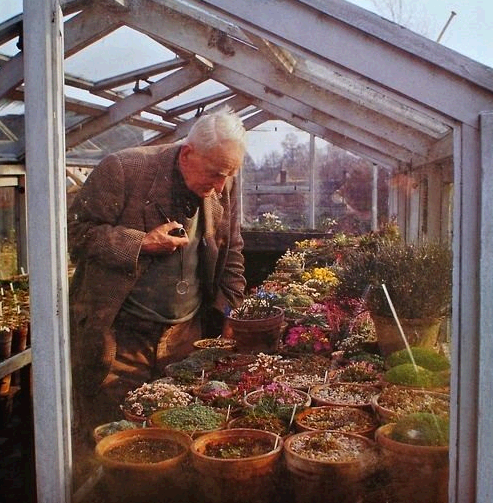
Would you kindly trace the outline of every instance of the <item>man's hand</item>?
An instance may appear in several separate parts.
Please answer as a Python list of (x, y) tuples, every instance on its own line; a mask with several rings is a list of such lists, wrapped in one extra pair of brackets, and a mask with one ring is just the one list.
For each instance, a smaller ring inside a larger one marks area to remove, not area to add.
[(172, 230), (183, 228), (183, 226), (174, 221), (159, 226), (146, 234), (142, 242), (141, 252), (151, 254), (172, 253), (179, 247), (189, 244), (189, 239), (186, 234), (182, 237), (178, 237), (170, 234)]

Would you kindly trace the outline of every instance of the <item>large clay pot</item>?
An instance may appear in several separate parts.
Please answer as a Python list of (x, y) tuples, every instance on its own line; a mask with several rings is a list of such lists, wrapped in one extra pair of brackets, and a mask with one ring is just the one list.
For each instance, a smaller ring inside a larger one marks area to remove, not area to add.
[[(268, 503), (272, 502), (278, 488), (279, 478), (279, 465), (283, 442), (282, 438), (271, 432), (261, 430), (240, 428), (220, 431), (203, 435), (192, 442), (191, 450), (191, 458), (193, 466), (197, 473), (197, 486), (199, 501), (210, 503), (243, 503), (256, 502)], [(264, 453), (240, 458), (220, 457), (213, 456), (210, 451), (219, 449), (238, 442), (242, 442), (252, 446), (256, 442), (266, 443), (268, 450)]]
[(407, 503), (411, 502), (428, 503), (448, 503), (449, 453), (448, 446), (424, 446), (407, 444), (393, 440), (390, 436), (394, 423), (388, 423), (378, 428), (375, 434), (376, 443), (381, 447), (383, 458), (383, 463), (390, 477), (389, 494), (393, 503)]
[[(121, 503), (126, 502), (154, 503), (163, 502), (184, 503), (189, 501), (188, 487), (190, 486), (189, 474), (186, 464), (189, 454), (189, 448), (192, 441), (191, 437), (180, 431), (174, 431), (157, 428), (140, 428), (122, 431), (105, 437), (97, 443), (95, 450), (96, 457), (103, 466), (103, 472), (102, 485), (107, 495), (109, 501)], [(147, 446), (154, 455), (171, 446), (172, 453), (166, 459), (158, 460), (154, 459), (146, 463), (142, 458), (138, 461), (129, 461), (115, 455), (115, 449), (121, 449), (138, 446), (140, 451), (144, 450), (143, 445)]]
[(269, 353), (277, 352), (280, 343), (282, 328), (284, 321), (284, 310), (278, 307), (275, 307), (276, 314), (270, 318), (245, 320), (234, 318), (234, 310), (231, 316), (227, 318), (228, 333), (236, 342), (236, 348), (239, 353), (256, 353), (260, 352)]
[[(364, 482), (370, 478), (376, 469), (378, 462), (377, 452), (373, 441), (363, 436), (333, 431), (311, 431), (294, 434), (285, 441), (284, 455), (287, 469), (291, 476), (292, 489), (295, 503), (352, 503), (360, 501), (365, 492)], [(324, 459), (313, 453), (318, 449), (325, 453), (325, 438), (332, 438), (339, 439), (342, 444), (349, 443), (351, 447), (347, 456), (342, 451), (339, 459)], [(310, 453), (299, 449), (299, 443), (315, 446)]]
[[(401, 326), (410, 346), (434, 348), (436, 345), (440, 328), (443, 318), (435, 318), (411, 319), (399, 319)], [(380, 352), (384, 357), (389, 355), (394, 352), (405, 348), (406, 347), (396, 322), (392, 317), (383, 317), (372, 313), (371, 316), (375, 326), (377, 341)]]

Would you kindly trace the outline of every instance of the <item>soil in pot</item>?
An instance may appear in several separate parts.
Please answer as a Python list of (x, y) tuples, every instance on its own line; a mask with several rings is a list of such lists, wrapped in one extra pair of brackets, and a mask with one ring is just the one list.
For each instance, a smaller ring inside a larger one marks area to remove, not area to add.
[(122, 431), (105, 437), (96, 445), (95, 451), (96, 457), (101, 463), (103, 467), (102, 486), (109, 502), (138, 502), (142, 503), (163, 501), (163, 494), (166, 494), (166, 502), (180, 503), (188, 501), (189, 473), (186, 466), (191, 440), (189, 436), (181, 432), (164, 430), (157, 428), (141, 428)]
[(228, 424), (228, 428), (233, 429), (242, 428), (257, 429), (274, 433), (283, 437), (287, 436), (289, 432), (288, 422), (280, 418), (274, 414), (257, 412), (253, 408), (252, 411), (231, 420)]
[(192, 463), (197, 473), (197, 489), (199, 496), (199, 501), (209, 503), (245, 503), (253, 502), (270, 503), (274, 501), (278, 492), (280, 461), (283, 442), (282, 438), (273, 433), (254, 429), (230, 429), (203, 435), (193, 442), (191, 448)]
[(381, 423), (388, 423), (408, 414), (418, 412), (430, 412), (440, 416), (449, 416), (450, 398), (448, 394), (393, 385), (388, 385), (382, 390), (380, 394), (373, 397), (372, 402), (372, 406)]
[(314, 404), (318, 406), (329, 405), (346, 406), (357, 407), (371, 410), (371, 403), (372, 397), (380, 393), (380, 389), (371, 385), (352, 383), (330, 383), (316, 386), (310, 390), (310, 395)]
[(370, 413), (357, 408), (349, 407), (327, 406), (308, 408), (296, 415), (295, 420), (296, 427), (298, 431), (307, 431), (330, 430), (357, 434), (372, 438), (378, 424), (374, 416)]
[(286, 439), (284, 454), (287, 469), (291, 476), (295, 503), (324, 503), (328, 502), (349, 503), (360, 501), (365, 491), (365, 483), (373, 476), (378, 464), (378, 456), (375, 444), (368, 438), (352, 434), (333, 431), (311, 431), (296, 434)]

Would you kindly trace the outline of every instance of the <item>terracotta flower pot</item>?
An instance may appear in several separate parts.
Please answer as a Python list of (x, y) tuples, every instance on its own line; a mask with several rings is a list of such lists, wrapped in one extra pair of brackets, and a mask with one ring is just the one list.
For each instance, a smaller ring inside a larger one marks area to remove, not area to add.
[(363, 410), (352, 407), (325, 406), (319, 407), (310, 407), (299, 413), (295, 417), (295, 423), (297, 431), (309, 431), (330, 430), (356, 434), (372, 438), (378, 424), (373, 415)]
[[(197, 487), (200, 497), (200, 501), (211, 503), (233, 502), (238, 503), (257, 502), (270, 503), (278, 482), (278, 471), (283, 442), (282, 438), (271, 432), (253, 429), (230, 429), (203, 435), (193, 442), (191, 448), (191, 456), (192, 464), (197, 472)], [(235, 454), (238, 456), (229, 457)]]
[[(0, 327), (0, 361), (10, 358), (12, 351), (12, 331), (7, 327)], [(0, 396), (7, 396), (9, 393), (11, 381), (11, 374), (8, 374), (0, 379)]]
[(372, 385), (356, 383), (347, 383), (337, 382), (335, 383), (330, 383), (314, 386), (310, 391), (310, 395), (313, 403), (317, 406), (333, 405), (340, 406), (348, 406), (361, 408), (371, 410), (371, 401), (372, 397), (380, 393), (380, 389)]
[(103, 466), (103, 478), (102, 483), (111, 502), (140, 502), (161, 501), (164, 493), (167, 497), (166, 501), (174, 502), (185, 502), (187, 494), (186, 489), (189, 485), (189, 476), (185, 467), (185, 463), (189, 455), (189, 449), (192, 439), (183, 432), (167, 430), (156, 428), (142, 428), (122, 431), (105, 437), (97, 443), (95, 450), (96, 457)]
[(390, 438), (394, 423), (389, 423), (378, 428), (375, 434), (375, 439), (382, 451), (384, 464), (390, 476), (390, 491), (393, 502), (404, 503), (415, 501), (422, 503), (448, 503), (449, 450), (447, 446), (433, 446), (411, 445), (396, 441)]
[(284, 318), (284, 312), (280, 307), (275, 307), (276, 314), (268, 318), (260, 319), (240, 319), (234, 318), (234, 310), (232, 316), (228, 317), (227, 322), (231, 336), (236, 342), (238, 353), (256, 353), (260, 352), (269, 353), (277, 352), (279, 346)]
[(380, 395), (375, 395), (372, 399), (372, 408), (379, 419), (381, 423), (390, 423), (405, 415), (416, 412), (433, 412), (439, 415), (444, 415), (448, 413), (450, 402), (450, 396), (446, 393), (440, 393), (433, 391), (393, 385), (389, 385), (383, 389)]
[(284, 455), (287, 469), (291, 476), (295, 503), (324, 503), (328, 501), (342, 503), (358, 502), (364, 493), (364, 481), (373, 474), (378, 462), (377, 454), (374, 442), (367, 438), (357, 435), (332, 431), (311, 431), (294, 434), (285, 441)]
[[(399, 319), (401, 326), (410, 346), (434, 348), (436, 345), (440, 328), (443, 318), (438, 317), (436, 318), (410, 319)], [(405, 344), (399, 330), (394, 318), (380, 316), (372, 313), (371, 316), (375, 326), (377, 341), (380, 352), (384, 357), (389, 355), (394, 352), (405, 348)]]

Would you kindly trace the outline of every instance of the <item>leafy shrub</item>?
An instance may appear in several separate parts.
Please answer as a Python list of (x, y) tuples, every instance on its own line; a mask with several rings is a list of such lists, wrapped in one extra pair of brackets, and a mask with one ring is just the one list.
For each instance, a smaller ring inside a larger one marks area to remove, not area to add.
[(447, 314), (451, 300), (451, 287), (452, 257), (450, 249), (442, 244), (427, 242), (420, 244), (407, 244), (390, 240), (377, 240), (368, 246), (360, 246), (349, 253), (343, 258), (338, 275), (340, 282), (335, 291), (338, 296), (365, 298), (371, 312), (381, 316), (392, 316), (392, 312), (382, 286), (385, 285), (399, 318), (412, 319), (441, 316)]

